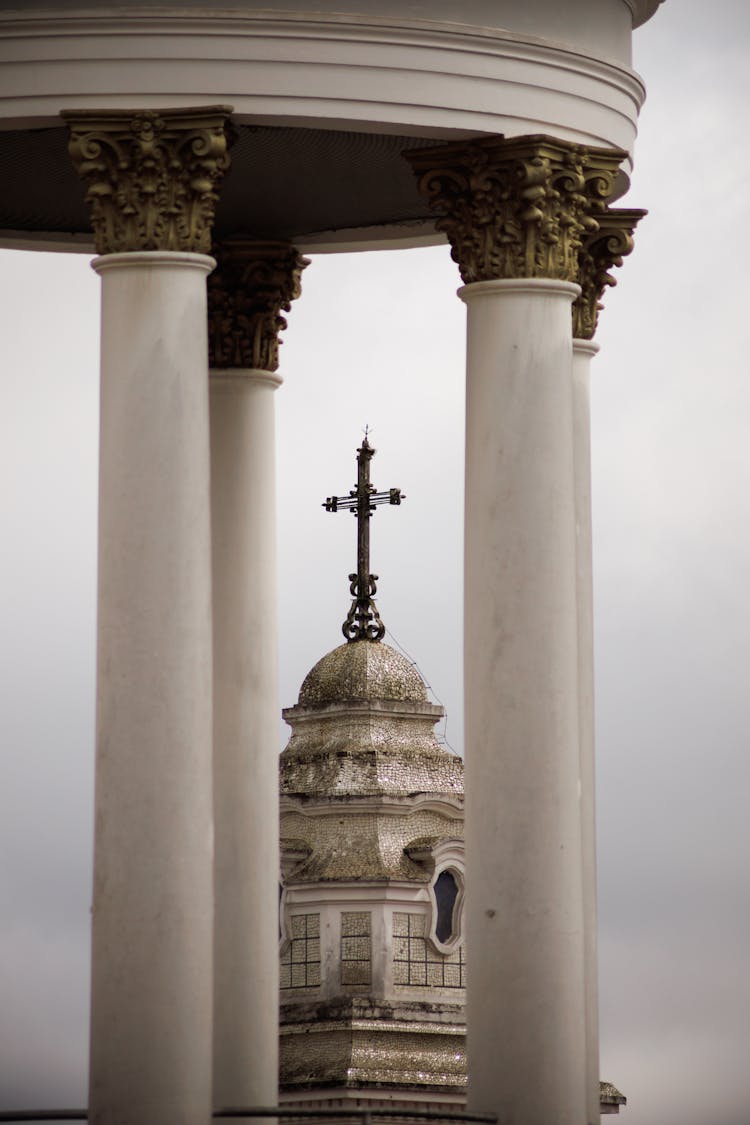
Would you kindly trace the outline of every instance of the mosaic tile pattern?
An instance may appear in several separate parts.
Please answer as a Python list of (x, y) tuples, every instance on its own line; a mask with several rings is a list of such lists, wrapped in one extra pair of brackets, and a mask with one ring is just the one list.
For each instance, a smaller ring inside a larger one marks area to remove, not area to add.
[(282, 794), (315, 796), (352, 796), (382, 793), (409, 795), (417, 792), (463, 794), (463, 762), (438, 746), (434, 731), (435, 718), (388, 714), (384, 706), (376, 713), (327, 714), (315, 717), (303, 725), (292, 717), (293, 734), (280, 760), (280, 783)]
[(341, 645), (321, 659), (308, 674), (301, 687), (299, 702), (302, 706), (313, 707), (333, 702), (361, 699), (376, 700), (407, 700), (415, 702), (427, 702), (427, 693), (425, 684), (413, 664), (387, 644), (360, 641)]
[(319, 987), (321, 982), (320, 931), (320, 914), (295, 915), (291, 919), (291, 939), (281, 958), (280, 965), (280, 986), (282, 990), (293, 990), (315, 988)]
[(461, 989), (465, 988), (465, 960), (463, 944), (451, 953), (443, 955), (435, 951), (425, 937), (425, 915), (408, 913), (394, 913), (393, 930), (393, 979), (396, 986), (408, 987)]
[(316, 1085), (356, 1088), (413, 1088), (425, 1090), (462, 1090), (466, 1085), (465, 1027), (434, 1022), (430, 1019), (404, 1022), (386, 1019), (347, 1021), (332, 1021), (317, 1017), (314, 1021), (297, 1024), (294, 1029), (282, 1027), (280, 1043), (280, 1086), (285, 1092), (310, 1086), (310, 1075), (315, 1075)]
[(281, 841), (294, 840), (304, 841), (310, 850), (310, 857), (294, 871), (287, 882), (298, 883), (326, 880), (350, 881), (385, 877), (427, 884), (430, 879), (429, 871), (410, 860), (404, 849), (417, 841), (434, 838), (463, 837), (463, 823), (458, 809), (454, 818), (425, 808), (411, 814), (406, 806), (404, 816), (358, 811), (356, 804), (346, 805), (331, 806), (331, 816), (309, 816), (301, 811), (281, 811)]
[(342, 912), (341, 919), (340, 968), (341, 970), (341, 985), (370, 985), (372, 972), (371, 967), (372, 952), (371, 945), (371, 912)]

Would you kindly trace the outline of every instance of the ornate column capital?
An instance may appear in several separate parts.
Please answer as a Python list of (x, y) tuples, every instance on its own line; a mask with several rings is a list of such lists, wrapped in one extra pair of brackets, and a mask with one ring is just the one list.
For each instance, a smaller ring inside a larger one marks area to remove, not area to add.
[(621, 266), (624, 257), (632, 251), (634, 244), (633, 236), (636, 225), (648, 213), (643, 210), (607, 208), (597, 219), (598, 229), (586, 238), (579, 252), (577, 280), (581, 287), (581, 294), (573, 305), (573, 338), (592, 340), (596, 331), (599, 311), (603, 308), (601, 300), (606, 288), (618, 284), (609, 271), (616, 266)]
[(90, 209), (98, 254), (159, 250), (208, 253), (219, 184), (229, 165), (228, 119), (232, 111), (229, 106), (211, 106), (194, 109), (65, 111), (61, 114), (69, 128), (69, 153), (77, 172), (87, 187), (86, 200)]
[(487, 137), (404, 153), (418, 177), (419, 189), (439, 216), (435, 226), (447, 235), (465, 284), (496, 279), (545, 278), (576, 282), (578, 273), (578, 252), (585, 237), (597, 230), (597, 220), (613, 190), (618, 169), (627, 153), (614, 149), (587, 148), (543, 135), (514, 138)]
[(215, 245), (212, 251), (217, 261), (217, 267), (208, 280), (208, 310), (209, 366), (213, 368), (251, 368), (275, 372), (278, 367), (279, 334), (287, 327), (287, 320), (281, 313), (290, 311), (292, 301), (301, 294), (301, 273), (310, 263), (290, 243), (247, 239), (236, 239)]

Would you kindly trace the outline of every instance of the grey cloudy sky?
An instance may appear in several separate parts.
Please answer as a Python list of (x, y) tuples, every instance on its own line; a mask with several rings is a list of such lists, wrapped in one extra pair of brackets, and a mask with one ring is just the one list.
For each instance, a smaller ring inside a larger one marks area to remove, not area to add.
[[(635, 37), (635, 63), (649, 85), (628, 204), (650, 209), (617, 289), (609, 293), (598, 336), (603, 351), (594, 364), (593, 424), (599, 816), (602, 1074), (628, 1094), (624, 1125), (744, 1125), (748, 1118), (745, 1074), (750, 1036), (749, 746), (750, 400), (745, 215), (750, 184), (750, 150), (742, 127), (750, 102), (750, 18), (743, 0), (670, 0)], [(0, 1106), (85, 1103), (93, 757), (97, 419), (98, 281), (83, 258), (2, 252), (0, 256), (0, 306), (4, 358), (0, 461), (4, 550), (0, 568), (0, 749), (3, 779), (0, 808)], [(461, 750), (460, 625), (464, 308), (455, 296), (458, 271), (442, 249), (316, 258), (304, 275), (304, 295), (293, 310), (281, 357), (285, 386), (277, 393), (280, 477), (281, 703), (290, 705), (309, 666), (339, 641), (354, 546), (352, 520), (323, 512), (321, 499), (354, 483), (354, 451), (366, 422), (374, 429), (373, 479), (380, 488), (398, 485), (408, 494), (404, 507), (379, 511), (374, 528), (373, 566), (381, 575), (379, 604), (387, 626), (414, 658), (448, 710), (447, 739)]]

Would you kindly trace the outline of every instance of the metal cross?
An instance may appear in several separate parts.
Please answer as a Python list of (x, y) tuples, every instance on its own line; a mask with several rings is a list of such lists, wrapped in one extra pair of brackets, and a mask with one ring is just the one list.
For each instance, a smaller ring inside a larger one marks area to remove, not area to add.
[(328, 497), (323, 505), (327, 511), (349, 510), (357, 516), (358, 531), (357, 572), (349, 575), (351, 595), (353, 599), (348, 615), (342, 627), (342, 631), (348, 642), (360, 640), (380, 641), (386, 632), (373, 600), (376, 593), (378, 576), (370, 573), (369, 542), (369, 523), (376, 506), (382, 504), (399, 505), (405, 497), (398, 488), (378, 493), (370, 481), (370, 461), (376, 451), (369, 444), (366, 430), (361, 447), (357, 450), (358, 480), (356, 489), (351, 490), (346, 497)]

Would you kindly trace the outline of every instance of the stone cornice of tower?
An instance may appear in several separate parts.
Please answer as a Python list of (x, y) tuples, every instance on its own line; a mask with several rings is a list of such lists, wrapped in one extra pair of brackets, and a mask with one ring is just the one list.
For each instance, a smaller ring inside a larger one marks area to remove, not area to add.
[(343, 718), (358, 718), (364, 715), (379, 715), (418, 720), (429, 719), (436, 723), (442, 716), (444, 712), (441, 706), (427, 702), (405, 702), (390, 700), (351, 700), (351, 701), (327, 703), (324, 708), (311, 709), (299, 704), (282, 710), (283, 719), (295, 727), (308, 723), (320, 722), (323, 718), (338, 721)]
[(285, 882), (289, 886), (303, 883), (336, 882), (350, 884), (372, 881), (402, 881), (413, 885), (429, 883), (431, 875), (429, 865), (425, 866), (410, 857), (406, 851), (412, 844), (425, 838), (454, 839), (463, 834), (463, 810), (453, 809), (453, 817), (434, 811), (405, 809), (400, 817), (363, 811), (354, 805), (343, 815), (340, 807), (330, 816), (309, 817), (301, 807), (296, 810), (287, 807), (282, 814), (281, 839), (283, 853), (287, 839), (298, 853), (303, 843), (311, 851), (288, 875)]
[(415, 718), (369, 712), (364, 712), (360, 721), (320, 721), (305, 732), (303, 746), (303, 732), (296, 733), (280, 761), (280, 786), (282, 794), (306, 799), (325, 800), (336, 797), (353, 799), (362, 797), (458, 794), (463, 793), (463, 764), (461, 759), (441, 749), (427, 726), (436, 720), (429, 718), (420, 724)]
[(465, 1028), (462, 1005), (447, 1002), (431, 1003), (426, 1000), (381, 1004), (365, 996), (351, 996), (342, 1001), (282, 1004), (280, 1033), (281, 1087), (286, 1095), (301, 1094), (310, 1087), (309, 1073), (315, 1073), (315, 1086), (321, 1086), (337, 1095), (348, 1089), (383, 1094), (392, 1105), (390, 1090), (397, 1090), (398, 1116), (409, 1117), (402, 1107), (414, 1098), (414, 1108), (424, 1110), (424, 1095), (434, 1091), (443, 1100), (455, 1093), (463, 1093), (467, 1084)]
[(280, 801), (280, 809), (283, 816), (287, 812), (299, 812), (307, 818), (325, 817), (333, 812), (338, 814), (342, 807), (349, 807), (356, 810), (357, 815), (401, 816), (418, 812), (434, 813), (450, 818), (454, 818), (462, 814), (464, 805), (463, 791), (444, 795), (420, 794), (396, 797), (390, 795), (378, 796), (353, 797), (346, 795), (321, 798), (311, 805), (306, 799), (303, 805), (299, 798), (282, 794)]

